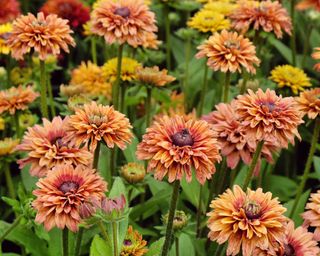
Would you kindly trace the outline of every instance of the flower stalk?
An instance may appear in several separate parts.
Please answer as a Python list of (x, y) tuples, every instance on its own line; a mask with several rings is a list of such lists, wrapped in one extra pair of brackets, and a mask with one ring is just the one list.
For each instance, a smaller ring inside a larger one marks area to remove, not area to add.
[(230, 71), (227, 71), (225, 74), (225, 82), (224, 87), (223, 98), (223, 102), (228, 102), (229, 94), (230, 81), (231, 75)]
[(98, 141), (96, 148), (94, 152), (93, 167), (95, 169), (99, 168), (98, 167), (99, 160), (100, 148), (101, 143), (99, 142)]
[(11, 225), (3, 234), (0, 238), (0, 247), (1, 245), (1, 244), (5, 239), (19, 224), (21, 219), (22, 219), (23, 215), (21, 215), (17, 217)]
[(112, 93), (112, 99), (114, 107), (116, 110), (119, 109), (119, 94), (120, 90), (121, 72), (122, 60), (123, 50), (124, 44), (120, 44), (118, 50), (117, 70), (117, 73), (116, 80), (113, 86)]
[(146, 112), (146, 127), (149, 127), (151, 122), (151, 110), (152, 88), (150, 86), (146, 86), (147, 94), (146, 103), (145, 101), (146, 110), (145, 108)]
[(96, 44), (96, 40), (95, 36), (91, 36), (90, 40), (91, 44), (91, 52), (92, 60), (94, 64), (97, 64), (97, 55)]
[(10, 198), (14, 199), (15, 197), (16, 199), (16, 194), (13, 182), (10, 171), (9, 165), (10, 164), (5, 162), (4, 165), (4, 170), (6, 182), (7, 185)]
[(77, 235), (75, 249), (75, 256), (80, 256), (81, 250), (81, 243), (84, 231), (84, 228), (82, 227), (80, 227), (78, 232)]
[(114, 251), (114, 256), (119, 256), (118, 249), (118, 226), (116, 221), (113, 221), (112, 224), (113, 241), (114, 248), (113, 253)]
[(47, 100), (47, 87), (46, 82), (45, 65), (45, 61), (41, 60), (40, 61), (40, 81), (41, 91), (40, 89), (41, 95), (41, 109), (42, 117), (48, 118)]
[(62, 242), (63, 252), (63, 256), (69, 256), (69, 230), (66, 228), (65, 227), (62, 231)]
[(169, 7), (165, 2), (164, 7), (164, 21), (165, 25), (166, 43), (166, 68), (169, 70), (171, 70), (171, 47), (170, 32), (170, 28), (169, 11)]
[(207, 89), (208, 79), (207, 80), (208, 72), (208, 67), (206, 62), (205, 61), (205, 65), (204, 74), (203, 83), (201, 92), (201, 96), (198, 110), (198, 117), (200, 117), (202, 115), (203, 111), (205, 97)]

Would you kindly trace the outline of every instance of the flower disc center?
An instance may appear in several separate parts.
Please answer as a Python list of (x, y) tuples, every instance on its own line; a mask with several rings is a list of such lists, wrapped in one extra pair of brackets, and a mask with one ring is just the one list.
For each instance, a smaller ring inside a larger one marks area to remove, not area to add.
[(77, 182), (71, 181), (66, 181), (68, 182), (64, 182), (60, 185), (59, 190), (63, 192), (65, 195), (68, 192), (72, 192), (76, 191), (79, 187), (79, 184), (75, 183)]
[(192, 146), (194, 142), (192, 137), (189, 132), (188, 129), (184, 129), (172, 135), (171, 137), (173, 144), (180, 147), (187, 146)]
[(261, 106), (263, 110), (268, 110), (266, 111), (272, 112), (274, 111), (276, 107), (274, 103), (272, 102), (263, 102), (265, 103), (261, 103)]
[(130, 15), (130, 11), (128, 7), (119, 7), (121, 8), (117, 8), (114, 12), (114, 14), (118, 15), (124, 18), (128, 18)]
[(132, 241), (129, 239), (125, 239), (123, 243), (125, 246), (131, 246), (132, 245)]
[(252, 220), (255, 219), (259, 218), (261, 216), (260, 212), (261, 208), (260, 205), (259, 205), (255, 202), (250, 202), (246, 203), (244, 207), (245, 213), (248, 219)]
[(289, 244), (285, 244), (284, 247), (284, 255), (282, 256), (295, 256), (295, 251), (293, 247)]

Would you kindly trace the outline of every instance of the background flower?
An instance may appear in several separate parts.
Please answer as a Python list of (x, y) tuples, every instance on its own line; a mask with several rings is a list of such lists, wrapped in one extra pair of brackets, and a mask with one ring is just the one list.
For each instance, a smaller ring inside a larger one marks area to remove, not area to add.
[(0, 12), (0, 24), (1, 24), (12, 21), (13, 20), (19, 16), (21, 12), (20, 9), (20, 5), (19, 1), (15, 0), (0, 0), (0, 7), (1, 5)]
[(309, 119), (313, 119), (317, 118), (318, 114), (320, 117), (320, 88), (313, 88), (315, 89), (308, 90), (300, 93), (299, 97), (295, 98), (298, 104), (298, 108), (303, 114), (303, 115), (307, 114)]

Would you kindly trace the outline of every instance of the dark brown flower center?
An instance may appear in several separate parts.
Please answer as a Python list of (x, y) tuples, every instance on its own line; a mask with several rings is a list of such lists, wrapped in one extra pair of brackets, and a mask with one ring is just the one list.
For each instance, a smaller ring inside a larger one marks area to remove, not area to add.
[(68, 182), (64, 182), (60, 185), (59, 190), (65, 194), (68, 192), (72, 192), (76, 191), (79, 187), (79, 184), (73, 181), (66, 181)]
[(285, 244), (284, 247), (284, 252), (283, 256), (294, 256), (296, 255), (295, 252), (294, 248), (289, 244)]
[(261, 215), (260, 211), (261, 209), (260, 205), (259, 205), (255, 202), (251, 201), (251, 202), (246, 203), (244, 207), (245, 213), (248, 219), (253, 220), (259, 218)]
[(117, 8), (114, 12), (114, 14), (118, 15), (124, 18), (128, 18), (130, 15), (130, 11), (128, 7), (119, 7), (121, 8)]
[(128, 246), (132, 245), (132, 241), (129, 239), (125, 239), (123, 243), (125, 246)]
[(188, 129), (184, 129), (172, 135), (171, 137), (173, 144), (180, 147), (187, 146), (192, 146), (194, 142), (192, 137), (189, 132)]

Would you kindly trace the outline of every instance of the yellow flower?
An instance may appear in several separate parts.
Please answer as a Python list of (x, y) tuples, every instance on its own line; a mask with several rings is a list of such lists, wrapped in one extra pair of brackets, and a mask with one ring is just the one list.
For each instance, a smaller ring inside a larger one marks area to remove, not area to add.
[(12, 30), (12, 25), (10, 23), (0, 24), (0, 54), (6, 54), (6, 55), (10, 53), (10, 48), (7, 43), (7, 39), (9, 35)]
[[(122, 57), (121, 77), (121, 81), (131, 81), (136, 79), (136, 69), (142, 65), (139, 62), (135, 60), (130, 58), (124, 57), (123, 59)], [(103, 73), (107, 78), (110, 82), (114, 82), (116, 80), (117, 70), (117, 65), (118, 59), (116, 58), (112, 58), (114, 59), (111, 59), (102, 66)]]
[(4, 119), (0, 117), (0, 130), (4, 130), (5, 128), (5, 120)]
[(91, 21), (87, 21), (84, 25), (83, 23), (83, 28), (84, 32), (83, 30), (83, 35), (88, 36), (94, 35), (93, 34), (91, 28), (92, 28), (92, 24)]
[(10, 74), (10, 78), (12, 83), (15, 85), (25, 84), (31, 81), (32, 75), (32, 69), (27, 67), (21, 67), (23, 68), (18, 67), (15, 67), (11, 70)]
[(288, 65), (281, 65), (283, 66), (278, 66), (271, 71), (271, 75), (269, 78), (276, 83), (277, 83), (279, 88), (288, 87), (291, 89), (294, 94), (298, 94), (300, 90), (301, 91), (304, 91), (305, 87), (309, 87), (311, 86), (310, 79), (304, 72), (302, 69)]
[(91, 96), (95, 96), (104, 95), (107, 99), (111, 99), (111, 84), (107, 82), (107, 77), (103, 71), (102, 68), (93, 63), (89, 61), (86, 63), (82, 62), (80, 66), (72, 71), (70, 85), (81, 88), (81, 93)]
[(2, 139), (4, 140), (0, 140), (0, 157), (3, 156), (8, 155), (14, 152), (15, 151), (15, 147), (19, 144), (19, 140), (17, 139), (7, 138)]
[(233, 3), (225, 1), (216, 1), (214, 2), (209, 2), (203, 6), (203, 9), (206, 10), (221, 14), (226, 15), (230, 14), (235, 8), (236, 10), (237, 5)]
[(214, 32), (230, 28), (230, 21), (222, 14), (211, 10), (205, 9), (203, 9), (199, 11), (188, 21), (187, 25), (190, 27), (198, 30), (205, 33), (208, 32)]

